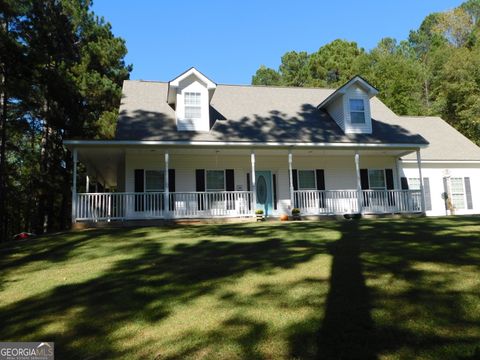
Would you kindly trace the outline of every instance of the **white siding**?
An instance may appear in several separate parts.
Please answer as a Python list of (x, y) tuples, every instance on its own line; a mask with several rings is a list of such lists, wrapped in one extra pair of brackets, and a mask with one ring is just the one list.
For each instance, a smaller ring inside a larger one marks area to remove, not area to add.
[[(210, 126), (209, 105), (209, 96), (206, 84), (198, 80), (196, 76), (192, 74), (188, 77), (180, 82), (180, 85), (177, 90), (176, 110), (177, 128), (180, 131), (209, 131)], [(201, 94), (201, 118), (193, 120), (191, 119), (185, 119), (185, 111), (184, 94), (187, 92), (195, 92)]]
[(330, 115), (344, 132), (345, 130), (344, 113), (343, 96), (340, 96), (327, 107), (327, 110)]
[[(480, 214), (480, 165), (476, 164), (472, 164), (467, 166), (459, 163), (441, 164), (422, 163), (422, 176), (429, 178), (431, 202), (432, 204), (432, 210), (426, 213), (430, 216), (441, 216), (446, 214), (445, 209), (445, 203), (442, 197), (444, 192), (443, 179), (445, 170), (448, 170), (450, 177), (470, 177), (472, 197), (473, 209), (457, 209), (454, 213), (459, 215), (466, 214)], [(401, 163), (403, 177), (410, 178), (419, 178), (418, 169), (416, 163)]]
[[(370, 108), (370, 99), (367, 93), (360, 87), (355, 84), (348, 89), (343, 97), (343, 103), (345, 123), (345, 133), (372, 133), (371, 111)], [(366, 119), (365, 124), (351, 124), (349, 99), (363, 99), (365, 108), (365, 115)]]

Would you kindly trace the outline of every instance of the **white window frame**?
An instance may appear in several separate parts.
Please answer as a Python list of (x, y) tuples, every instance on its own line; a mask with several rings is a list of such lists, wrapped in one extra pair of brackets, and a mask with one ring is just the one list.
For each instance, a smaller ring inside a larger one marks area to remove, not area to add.
[[(317, 185), (317, 182), (316, 171), (312, 169), (300, 169), (302, 170), (297, 170), (297, 178), (298, 190), (317, 190), (316, 183)], [(313, 172), (314, 176), (314, 187), (312, 188), (302, 188), (300, 182), (300, 172), (308, 172)]]
[[(200, 119), (202, 115), (201, 96), (201, 92), (195, 91), (186, 91), (184, 94), (184, 117), (187, 119)], [(187, 108), (196, 108), (198, 111), (199, 116), (197, 117), (191, 117), (187, 116)], [(187, 103), (187, 98), (192, 95), (194, 95), (195, 99), (195, 103)]]
[[(161, 169), (144, 169), (144, 192), (164, 192), (165, 180), (165, 170)], [(147, 172), (159, 172), (163, 174), (163, 185), (161, 189), (147, 189)]]
[[(349, 98), (348, 101), (350, 116), (350, 121), (352, 125), (365, 125), (366, 123), (366, 111), (365, 100), (362, 98)], [(363, 105), (363, 111), (355, 110), (352, 109), (352, 101), (361, 101)], [(362, 113), (363, 115), (363, 122), (354, 122), (353, 120), (352, 113)]]
[[(386, 178), (385, 169), (368, 169), (368, 173), (369, 189), (372, 190), (387, 190)], [(383, 188), (375, 187), (377, 188), (372, 188), (370, 177), (370, 173), (374, 171), (381, 171), (383, 175), (384, 182), (384, 186)]]
[[(450, 186), (451, 202), (455, 209), (462, 210), (466, 209), (467, 207), (467, 203), (465, 187), (465, 179), (464, 177), (452, 176), (454, 177), (450, 177), (449, 186)], [(457, 179), (461, 180), (462, 187), (463, 191), (461, 192), (454, 192), (453, 190), (452, 181), (453, 179), (457, 180)], [(454, 195), (462, 195), (463, 201), (463, 207), (459, 207), (455, 204), (454, 199)]]
[[(205, 172), (205, 191), (208, 192), (215, 192), (226, 191), (226, 174), (225, 170), (213, 169), (206, 169)], [(209, 189), (208, 186), (208, 177), (207, 175), (209, 171), (222, 172), (223, 172), (223, 189)]]

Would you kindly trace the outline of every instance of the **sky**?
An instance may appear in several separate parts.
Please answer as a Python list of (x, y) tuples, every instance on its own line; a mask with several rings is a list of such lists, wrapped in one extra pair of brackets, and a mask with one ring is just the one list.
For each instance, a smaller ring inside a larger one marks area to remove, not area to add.
[(126, 62), (134, 65), (130, 79), (169, 81), (193, 65), (213, 81), (220, 84), (250, 84), (252, 76), (261, 64), (278, 70), (281, 56), (288, 51), (306, 51), (310, 53), (338, 38), (356, 42), (367, 50), (372, 49), (382, 37), (391, 37), (402, 40), (407, 38), (410, 30), (417, 29), (427, 14), (451, 9), (461, 4), (462, 0), (335, 0), (331, 1), (319, 0), (272, 1), (268, 0), (243, 0), (229, 1), (206, 0), (200, 1), (180, 0), (94, 0), (93, 11), (112, 24), (114, 34), (125, 39), (128, 50)]

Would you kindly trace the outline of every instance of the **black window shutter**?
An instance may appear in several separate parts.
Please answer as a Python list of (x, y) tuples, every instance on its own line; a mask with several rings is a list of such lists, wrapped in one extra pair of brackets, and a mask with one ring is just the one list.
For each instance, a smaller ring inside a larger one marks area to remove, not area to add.
[[(205, 190), (205, 170), (203, 169), (196, 169), (196, 191), (199, 192), (204, 192)], [(198, 194), (197, 197), (197, 202), (198, 210), (204, 210), (204, 203), (202, 194)]]
[(298, 173), (297, 169), (293, 169), (292, 172), (293, 184), (293, 188), (294, 190), (298, 190), (298, 180), (297, 173)]
[(430, 188), (429, 179), (430, 178), (427, 177), (423, 178), (423, 183), (425, 198), (425, 203), (426, 211), (432, 210), (431, 197), (430, 192)]
[(409, 188), (408, 181), (406, 177), (401, 177), (401, 189), (404, 190), (408, 190)]
[[(134, 172), (134, 189), (135, 193), (143, 193), (144, 191), (144, 169), (135, 169)], [(144, 196), (142, 195), (135, 195), (135, 199), (134, 210), (137, 211), (144, 211)]]
[(173, 211), (175, 208), (174, 194), (171, 194), (175, 192), (175, 171), (174, 169), (170, 169), (168, 170), (169, 192), (169, 207), (170, 211)]
[(385, 169), (386, 185), (387, 190), (393, 190), (394, 188), (393, 170), (391, 169)]
[(234, 172), (234, 170), (232, 169), (227, 169), (225, 170), (226, 186), (226, 191), (235, 191)]
[(316, 184), (317, 190), (325, 190), (325, 181), (324, 170), (322, 169), (317, 169), (316, 172)]
[[(246, 186), (247, 191), (251, 191), (251, 190), (250, 173), (247, 173), (246, 176), (247, 185)], [(251, 209), (251, 196), (252, 195), (248, 194), (248, 207), (250, 211)]]
[(205, 170), (203, 169), (196, 169), (196, 190), (197, 192), (201, 192), (205, 191)]
[(467, 209), (473, 209), (473, 204), (471, 190), (470, 178), (469, 177), (465, 177), (464, 180), (465, 184), (465, 188), (467, 203)]
[(276, 178), (276, 174), (274, 174), (272, 175), (273, 189), (273, 204), (274, 210), (277, 210), (277, 189)]
[(369, 184), (368, 169), (360, 169), (361, 186), (362, 190), (368, 190), (369, 188)]

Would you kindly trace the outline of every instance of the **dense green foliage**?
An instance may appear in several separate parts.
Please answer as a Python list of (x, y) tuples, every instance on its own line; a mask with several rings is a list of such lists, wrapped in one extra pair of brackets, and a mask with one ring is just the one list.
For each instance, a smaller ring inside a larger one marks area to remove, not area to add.
[(46, 235), (37, 239), (0, 244), (0, 321), (2, 338), (14, 341), (48, 339), (55, 342), (55, 354), (57, 359), (186, 359), (325, 359), (403, 359), (440, 360), (480, 359), (480, 225), (478, 217), (366, 219), (358, 221), (270, 222), (164, 227), (101, 229)]
[(292, 51), (282, 56), (278, 71), (261, 65), (252, 79), (252, 84), (257, 85), (307, 86), (337, 88), (356, 74), (360, 74), (380, 90), (379, 98), (400, 115), (439, 115), (476, 143), (480, 145), (480, 0), (469, 0), (453, 10), (427, 16), (418, 30), (411, 32), (408, 39), (400, 42), (390, 38), (383, 38), (375, 48), (367, 52), (355, 43), (342, 40), (336, 40), (322, 47), (318, 51), (311, 54)]
[(71, 156), (61, 142), (66, 138), (107, 138), (113, 136), (123, 80), (128, 78), (130, 69), (123, 60), (127, 50), (123, 41), (112, 34), (110, 25), (90, 11), (90, 0), (0, 0), (0, 131), (1, 135), (0, 168), (0, 239), (22, 230), (41, 232), (62, 229), (68, 226), (70, 214)]

